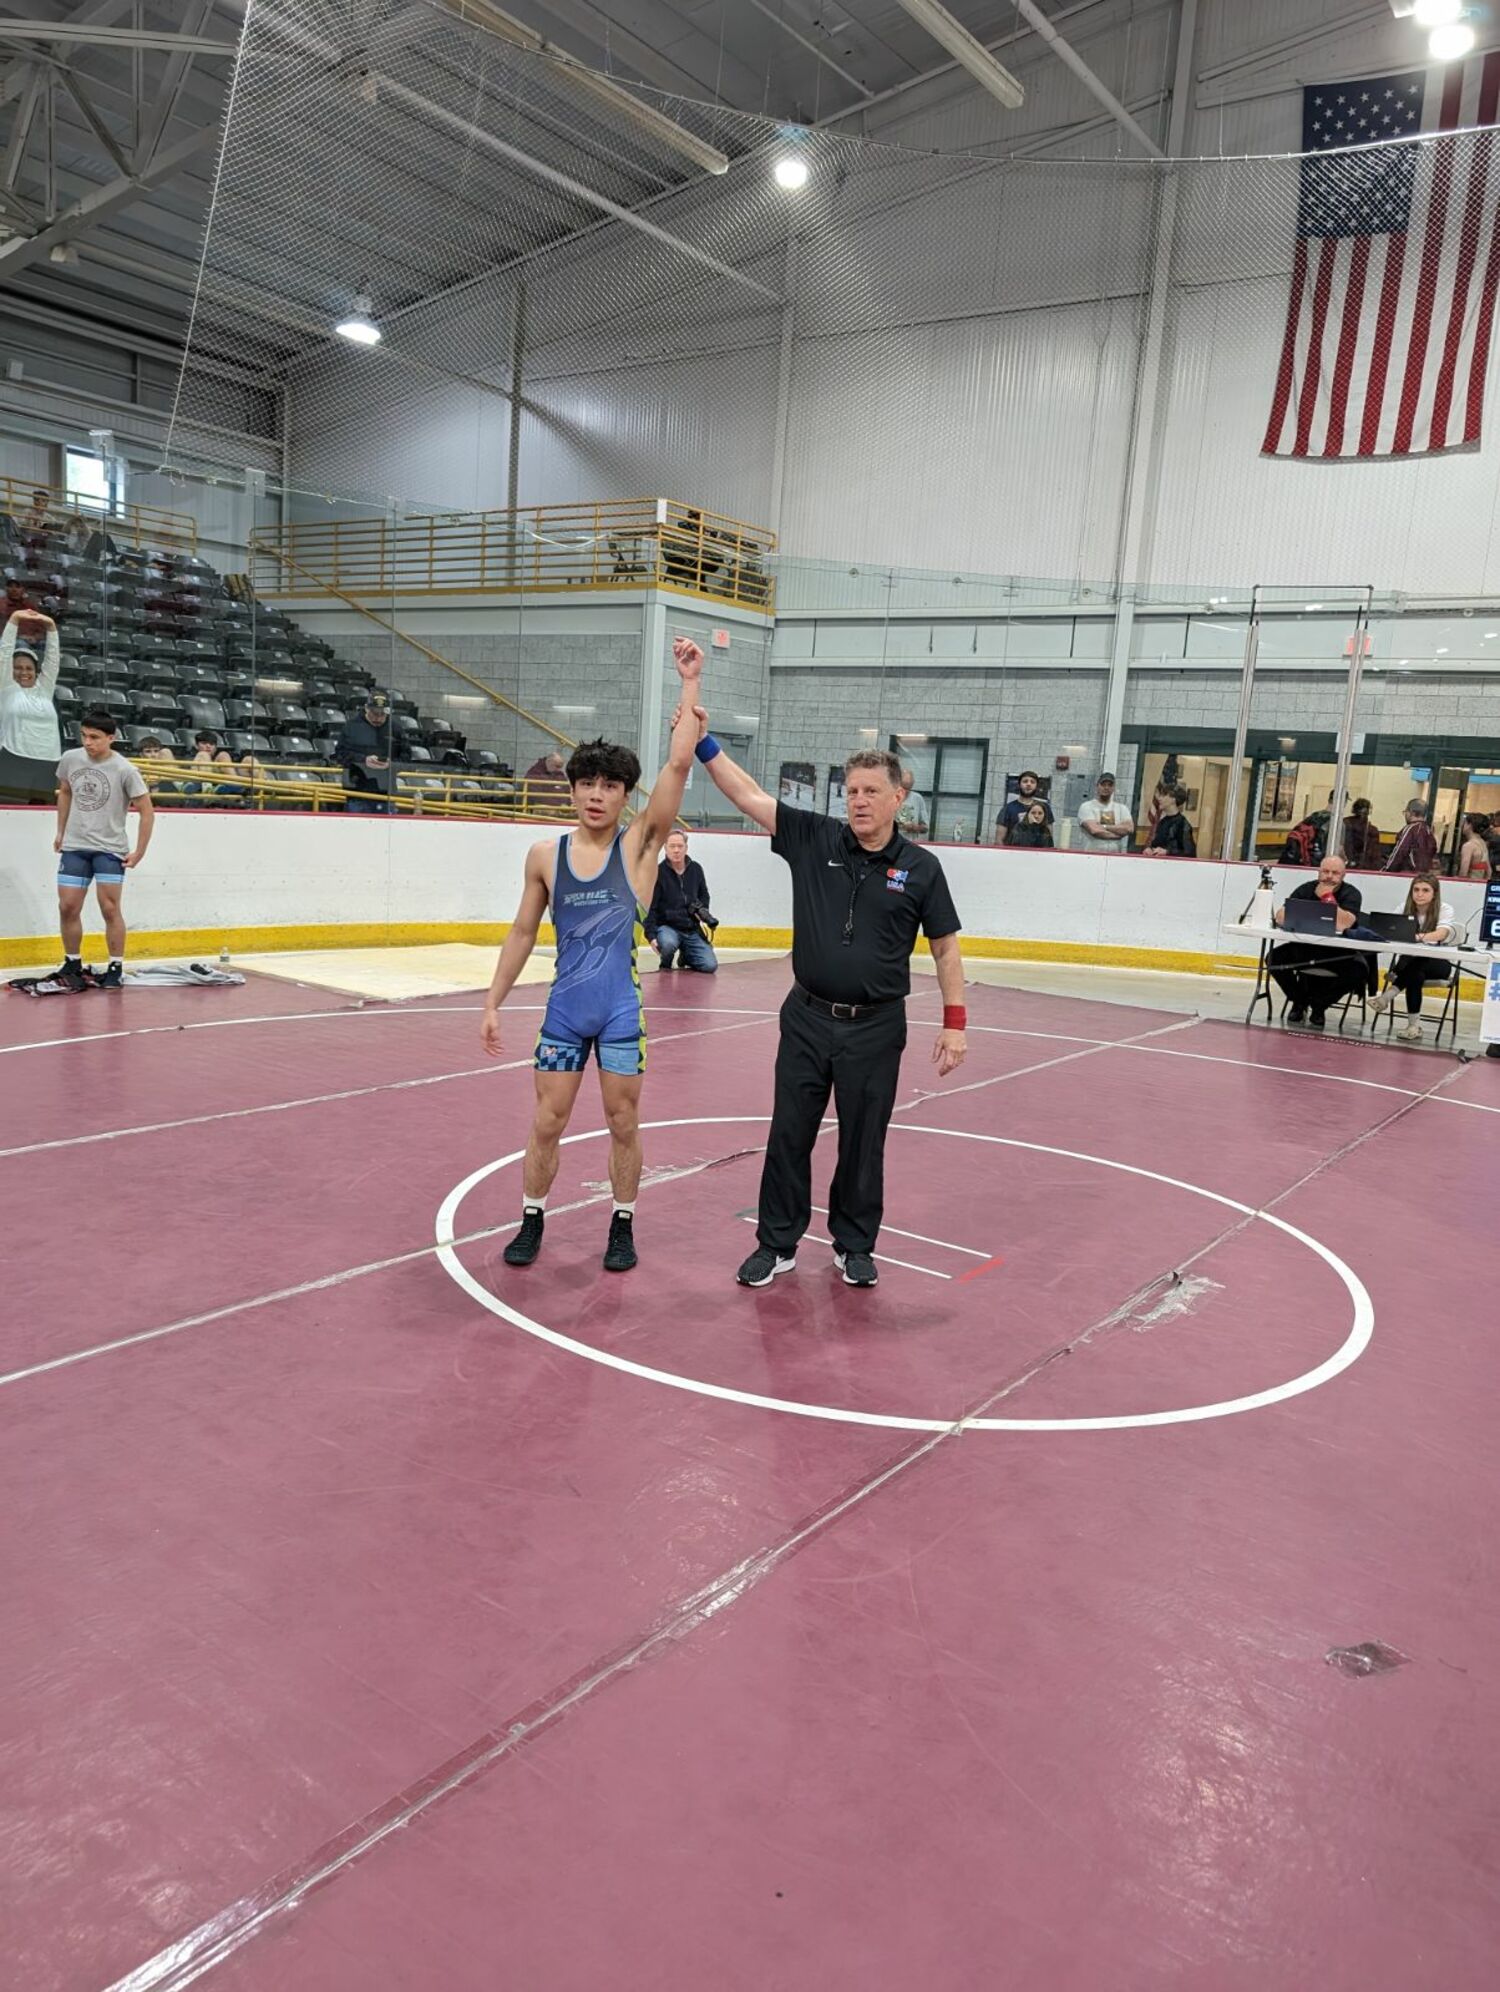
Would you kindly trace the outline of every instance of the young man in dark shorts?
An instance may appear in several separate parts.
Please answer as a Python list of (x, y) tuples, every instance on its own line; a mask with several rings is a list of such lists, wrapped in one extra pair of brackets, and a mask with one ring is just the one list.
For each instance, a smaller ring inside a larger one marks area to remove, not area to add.
[[(138, 769), (113, 749), (117, 723), (106, 709), (87, 709), (80, 722), (82, 746), (63, 753), (57, 767), (58, 828), (53, 849), (59, 854), (58, 893), (64, 960), (54, 979), (67, 988), (79, 991), (90, 986), (81, 959), (83, 907), (92, 882), (104, 924), (109, 954), (107, 970), (95, 979), (98, 988), (121, 988), (127, 931), (120, 905), (124, 875), (143, 860), (154, 829), (154, 806)], [(133, 807), (141, 821), (135, 850), (130, 849), (127, 823)]]
[(645, 916), (654, 888), (658, 852), (678, 813), (700, 732), (695, 711), (704, 653), (681, 637), (672, 647), (684, 692), (666, 763), (642, 812), (623, 831), (619, 824), (641, 768), (631, 749), (599, 740), (576, 747), (565, 770), (578, 827), (534, 844), (527, 855), (522, 899), (489, 988), (481, 1028), (483, 1048), (492, 1056), (502, 1052), (500, 1008), (532, 950), (549, 907), (557, 938), (556, 969), (535, 1051), (535, 1114), (524, 1161), (522, 1226), (503, 1254), (507, 1266), (530, 1266), (541, 1248), (547, 1195), (557, 1172), (560, 1142), (572, 1114), (591, 1050), (597, 1059), (602, 1100), (610, 1132), (609, 1173), (614, 1205), (603, 1268), (623, 1273), (637, 1264), (632, 1223), (641, 1170), (638, 1107), (646, 1056), (646, 1031), (637, 963)]

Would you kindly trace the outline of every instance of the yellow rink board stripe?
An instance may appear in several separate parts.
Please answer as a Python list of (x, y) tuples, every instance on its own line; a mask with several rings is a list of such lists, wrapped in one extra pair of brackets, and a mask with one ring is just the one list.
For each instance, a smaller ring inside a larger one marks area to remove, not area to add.
[[(246, 928), (132, 929), (129, 949), (136, 957), (183, 956), (213, 959), (226, 947), (232, 956), (348, 948), (392, 948), (460, 943), (499, 947), (509, 930), (509, 922), (373, 923), (268, 926)], [(1204, 952), (964, 935), (961, 948), (966, 958), (1144, 969), (1175, 973), (1249, 978), (1254, 968), (1245, 960)], [(0, 969), (52, 962), (60, 951), (55, 934), (0, 939)], [(719, 948), (753, 948), (785, 952), (791, 945), (789, 929), (720, 926), (713, 937)], [(103, 956), (102, 937), (92, 933), (85, 938), (85, 957)], [(538, 939), (543, 946), (552, 945), (552, 930), (544, 925)], [(1477, 987), (1462, 998), (1479, 1001)]]

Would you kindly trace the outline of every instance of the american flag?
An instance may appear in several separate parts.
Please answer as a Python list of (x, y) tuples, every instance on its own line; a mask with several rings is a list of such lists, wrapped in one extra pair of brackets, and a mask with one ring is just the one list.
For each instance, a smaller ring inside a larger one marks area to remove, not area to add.
[(1477, 445), (1500, 266), (1500, 167), (1494, 130), (1500, 99), (1500, 51), (1464, 63), (1306, 89), (1297, 237), (1283, 343), (1263, 455), (1347, 460), (1418, 455)]

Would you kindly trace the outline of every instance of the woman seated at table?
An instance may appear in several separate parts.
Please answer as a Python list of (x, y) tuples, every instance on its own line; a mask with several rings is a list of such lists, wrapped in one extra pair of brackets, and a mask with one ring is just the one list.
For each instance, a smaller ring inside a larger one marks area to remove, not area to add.
[[(1398, 1035), (1404, 1042), (1421, 1043), (1423, 1034), (1420, 1018), (1425, 983), (1449, 983), (1454, 966), (1447, 961), (1427, 961), (1416, 955), (1400, 954), (1393, 958), (1385, 988), (1373, 999), (1372, 1008), (1380, 1013), (1393, 1007), (1398, 990), (1404, 993), (1408, 1022)], [(1433, 873), (1422, 873), (1413, 877), (1403, 912), (1417, 922), (1417, 943), (1430, 946), (1452, 945), (1458, 933), (1452, 906), (1441, 901), (1439, 880)]]

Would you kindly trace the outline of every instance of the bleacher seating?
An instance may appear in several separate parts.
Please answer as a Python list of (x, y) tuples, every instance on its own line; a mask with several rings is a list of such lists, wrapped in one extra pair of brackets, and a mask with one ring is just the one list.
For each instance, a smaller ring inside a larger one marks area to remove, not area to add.
[[(55, 698), (64, 745), (76, 743), (78, 714), (88, 705), (107, 706), (122, 726), (121, 743), (128, 753), (150, 736), (189, 759), (197, 730), (214, 731), (235, 759), (252, 752), (268, 763), (301, 763), (288, 773), (301, 783), (339, 782), (333, 759), (341, 727), (379, 681), (370, 671), (338, 656), (334, 646), (253, 597), (240, 577), (232, 587), (206, 561), (178, 551), (117, 547), (96, 534), (82, 553), (69, 552), (63, 533), (32, 532), (0, 513), (0, 581), (19, 580), (35, 605), (57, 621), (62, 656)], [(468, 754), (452, 725), (423, 713), (412, 698), (392, 694), (392, 729), (396, 762), (425, 770), (402, 781), (441, 791), (444, 780), (425, 771), (437, 762), (490, 778), (511, 773), (488, 749)], [(493, 779), (467, 782), (464, 799), (483, 804), (497, 799)]]

